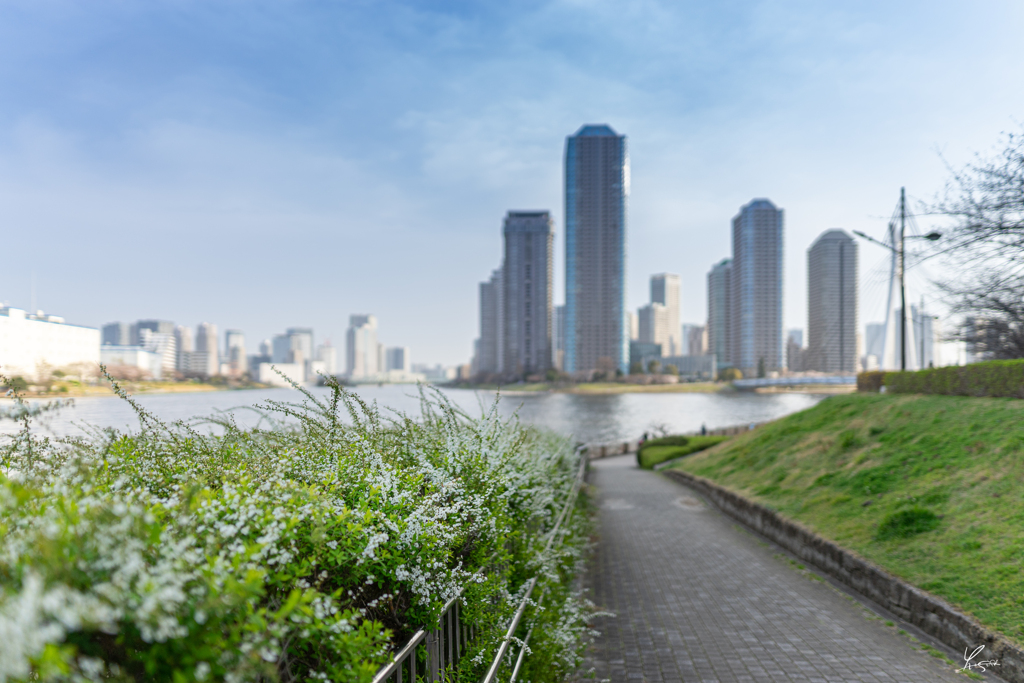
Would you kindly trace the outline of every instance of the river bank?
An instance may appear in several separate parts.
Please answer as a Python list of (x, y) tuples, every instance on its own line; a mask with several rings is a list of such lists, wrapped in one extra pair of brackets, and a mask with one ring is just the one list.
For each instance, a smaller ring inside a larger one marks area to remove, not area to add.
[[(118, 381), (119, 385), (131, 395), (154, 394), (177, 394), (243, 390), (267, 388), (267, 385), (255, 384), (241, 385), (215, 384), (196, 382), (127, 381)], [(118, 398), (108, 383), (84, 384), (76, 382), (59, 382), (47, 391), (21, 391), (22, 398), (35, 399), (56, 398), (109, 397)], [(5, 398), (1, 393), (0, 398)]]
[(504, 395), (511, 396), (544, 393), (554, 393), (584, 395), (612, 395), (616, 394), (709, 393), (732, 392), (733, 388), (730, 383), (708, 382), (694, 382), (655, 384), (645, 384), (621, 382), (598, 382), (578, 383), (537, 382), (531, 383), (501, 385), (493, 384), (471, 385), (455, 385), (451, 388), (487, 391), (498, 391)]

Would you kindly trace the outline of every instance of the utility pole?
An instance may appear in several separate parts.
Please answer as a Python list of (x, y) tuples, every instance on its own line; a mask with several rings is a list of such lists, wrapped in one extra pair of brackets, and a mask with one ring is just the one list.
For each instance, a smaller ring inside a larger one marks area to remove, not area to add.
[[(901, 370), (906, 370), (907, 313), (904, 274), (905, 269), (904, 256), (906, 217), (905, 188), (901, 188), (899, 208), (900, 214), (900, 226), (898, 240), (896, 234), (895, 220), (889, 220), (889, 243), (883, 242), (867, 235), (854, 229), (854, 234), (889, 250), (895, 256), (899, 283), (901, 303)], [(922, 236), (912, 235), (911, 238), (925, 239), (934, 242), (942, 237), (941, 233), (934, 231)]]
[(897, 265), (900, 289), (901, 301), (901, 370), (907, 370), (906, 361), (907, 317), (904, 275), (904, 252), (905, 230), (906, 215), (905, 198), (905, 188), (901, 186), (900, 211), (900, 231), (897, 251), (898, 263)]

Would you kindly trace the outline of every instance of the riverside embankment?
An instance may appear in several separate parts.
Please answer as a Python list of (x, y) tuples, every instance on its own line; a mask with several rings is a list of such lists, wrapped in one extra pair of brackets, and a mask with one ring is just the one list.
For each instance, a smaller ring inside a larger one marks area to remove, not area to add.
[(810, 409), (782, 419), (679, 462), (674, 468), (706, 479), (757, 504), (858, 555), (891, 574), (935, 596), (1020, 646), (1024, 639), (1024, 524), (1024, 404), (1021, 400), (940, 396), (858, 394), (832, 397)]

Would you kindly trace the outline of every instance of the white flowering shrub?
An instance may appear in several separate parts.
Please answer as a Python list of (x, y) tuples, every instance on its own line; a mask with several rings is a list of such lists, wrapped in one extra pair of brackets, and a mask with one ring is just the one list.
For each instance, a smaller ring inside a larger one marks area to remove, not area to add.
[(270, 421), (260, 429), (241, 429), (230, 417), (210, 420), (220, 426), (213, 435), (184, 423), (165, 425), (137, 407), (141, 426), (138, 432), (97, 431), (89, 439), (45, 439), (26, 428), (5, 442), (0, 465), (0, 682), (20, 680), (245, 681), (367, 681), (416, 630), (433, 624), (444, 602), (465, 586), (463, 616), (479, 633), (457, 676), (472, 681), (489, 665), (525, 581), (541, 575), (535, 596), (544, 600), (531, 611), (530, 679), (558, 680), (575, 669), (588, 606), (573, 588), (589, 530), (585, 497), (564, 525), (564, 538), (547, 557), (540, 553), (577, 474), (578, 456), (566, 440), (499, 417), (494, 407), (480, 418), (469, 418), (438, 395), (424, 396), (421, 419), (385, 414), (336, 386), (326, 400), (308, 394), (301, 404), (271, 403), (263, 408)]

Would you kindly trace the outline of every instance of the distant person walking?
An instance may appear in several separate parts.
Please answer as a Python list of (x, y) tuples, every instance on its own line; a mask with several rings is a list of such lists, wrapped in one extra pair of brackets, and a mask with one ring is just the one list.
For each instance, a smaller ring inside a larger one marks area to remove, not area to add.
[(701, 432), (702, 437), (703, 436), (707, 436), (707, 432), (706, 423), (702, 423)]

